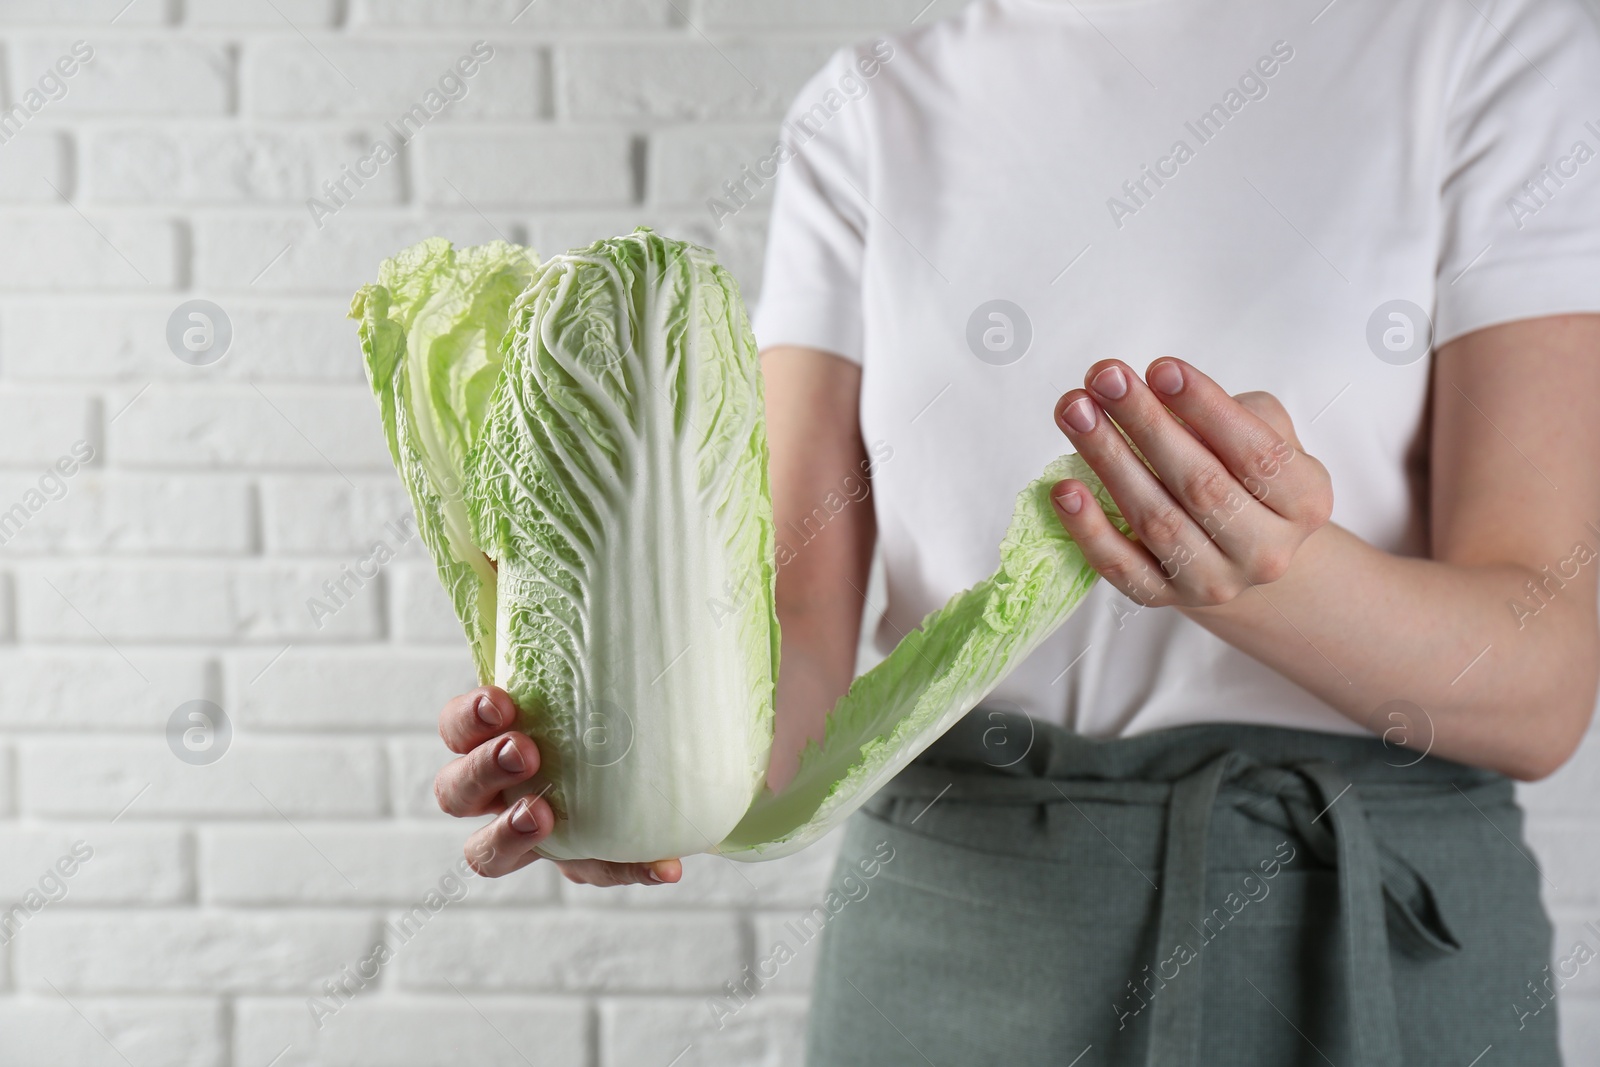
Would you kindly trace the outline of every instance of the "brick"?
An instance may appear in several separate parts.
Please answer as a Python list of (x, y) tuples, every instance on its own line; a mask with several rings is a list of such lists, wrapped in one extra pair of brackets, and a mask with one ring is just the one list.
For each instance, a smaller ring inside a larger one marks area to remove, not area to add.
[(1542, 884), (1548, 902), (1565, 905), (1580, 904), (1600, 908), (1600, 828), (1591, 817), (1548, 816), (1536, 821), (1530, 820), (1525, 830), (1530, 858), (1538, 863), (1543, 873)]
[[(546, 113), (547, 62), (541, 49), (490, 43), (494, 54), (468, 78), (461, 78), (456, 63), (470, 59), (474, 38), (452, 33), (448, 42), (420, 44), (348, 40), (320, 34), (312, 37), (315, 49), (297, 36), (263, 40), (247, 54), (243, 75), (244, 112), (269, 117), (369, 116), (394, 123), (416, 106), (424, 108), (416, 122), (399, 130), (404, 139), (437, 123), (463, 119), (533, 119)], [(450, 104), (443, 78), (457, 78), (464, 87)], [(432, 91), (438, 103), (424, 98)]]
[[(172, 37), (125, 38), (95, 35), (93, 58), (66, 80), (68, 92), (45, 106), (52, 117), (75, 115), (160, 115), (164, 117), (222, 115), (230, 111), (233, 93), (233, 64), (227, 45)], [(18, 40), (13, 45), (19, 79), (29, 84), (72, 48), (73, 36), (53, 36)]]
[(438, 771), (455, 758), (437, 737), (398, 737), (389, 742), (391, 805), (396, 815), (405, 818), (428, 819), (460, 826), (459, 822), (439, 810), (433, 791), (433, 784)]
[(125, 651), (133, 666), (108, 649), (25, 647), (0, 649), (0, 729), (11, 731), (85, 731), (94, 729), (147, 730), (163, 728), (171, 711), (186, 700), (218, 697), (207, 660), (199, 654), (128, 647)]
[(109, 217), (91, 208), (82, 216), (68, 206), (58, 206), (32, 213), (0, 215), (0, 229), (7, 234), (7, 255), (0, 258), (0, 289), (24, 292), (86, 292), (142, 290), (176, 285), (179, 275), (179, 234), (172, 221), (150, 218)]
[(224, 913), (167, 910), (134, 912), (45, 912), (35, 917), (17, 938), (15, 958), (19, 985), (34, 990), (49, 990), (48, 980), (66, 993), (163, 993), (310, 992), (349, 962), (365, 957), (377, 939), (376, 924), (363, 915), (312, 912)]
[(13, 577), (8, 573), (0, 572), (0, 642), (13, 642), (16, 638), (15, 628), (16, 602)]
[(36, 996), (0, 998), (0, 1032), (5, 1034), (5, 1048), (0, 1050), (0, 1062), (19, 1065), (70, 1064), (74, 1067), (126, 1067), (130, 1064), (162, 1064), (168, 1067), (222, 1067), (227, 1061), (226, 1027), (221, 1002), (203, 998), (139, 997), (124, 999), (73, 997), (69, 1004), (47, 987)]
[(1587, 997), (1572, 997), (1564, 1000), (1560, 1005), (1562, 1057), (1564, 1063), (1574, 1065), (1583, 1064), (1596, 1047), (1600, 1047), (1600, 1000)]
[(630, 203), (634, 198), (630, 158), (632, 138), (626, 133), (609, 131), (514, 131), (445, 129), (430, 133), (422, 141), (422, 190), (427, 203), (458, 208), (464, 200), (477, 208), (517, 205), (597, 205)]
[(183, 7), (185, 21), (190, 25), (286, 30), (290, 24), (297, 28), (307, 29), (332, 25), (337, 20), (338, 6), (336, 0), (185, 0)]
[(409, 990), (449, 988), (449, 982), (464, 990), (503, 990), (712, 991), (744, 964), (737, 925), (731, 917), (687, 914), (671, 915), (600, 914), (564, 909), (538, 912), (440, 913), (405, 948), (398, 961), (400, 986)]
[(775, 1067), (799, 1067), (803, 1062), (805, 1027), (805, 1001), (767, 993), (737, 1013), (723, 1018), (720, 1030), (709, 1005), (714, 998), (652, 998), (604, 1001), (600, 1007), (601, 1067), (631, 1067), (638, 1064), (673, 1063), (673, 1067), (707, 1067), (730, 1063), (758, 1063)]
[(671, 224), (672, 220), (667, 213), (650, 209), (625, 211), (573, 211), (541, 213), (533, 217), (530, 229), (530, 244), (545, 257), (587, 247), (599, 239), (628, 233), (641, 224), (652, 226), (665, 236), (676, 239), (680, 236)]
[(53, 131), (29, 127), (0, 146), (0, 201), (27, 203), (59, 203), (59, 195), (72, 196), (69, 166), (69, 140), (64, 134)]
[(645, 208), (631, 214), (570, 212), (535, 215), (532, 225), (533, 246), (546, 255), (588, 245), (598, 238), (631, 231), (637, 225), (649, 225), (665, 236), (706, 246), (716, 252), (719, 261), (739, 282), (744, 300), (753, 307), (758, 292), (766, 237), (766, 216), (754, 207), (723, 220), (720, 227), (710, 211), (703, 207), (698, 209), (661, 207)]
[(234, 1014), (234, 1063), (262, 1066), (281, 1054), (271, 1067), (430, 1067), (445, 1063), (469, 1063), (477, 1067), (568, 1067), (589, 1063), (587, 1007), (578, 999), (472, 995), (469, 1002), (452, 992), (439, 997), (397, 996), (389, 993), (356, 995), (318, 1028), (304, 1001), (250, 997), (239, 1000)]
[(116, 25), (123, 28), (161, 24), (166, 21), (164, 4), (147, 2), (131, 3), (127, 0), (79, 0), (67, 6), (52, 0), (4, 0), (0, 5), (0, 25), (17, 26), (79, 24), (103, 28), (114, 20)]
[[(73, 460), (72, 447), (78, 441), (91, 445), (96, 441), (94, 404), (89, 397), (80, 392), (9, 387), (0, 389), (0, 456), (8, 467), (17, 468), (36, 479), (64, 457)], [(9, 508), (15, 498), (0, 496), (5, 508)]]
[(11, 379), (34, 381), (63, 380), (128, 381), (140, 386), (153, 380), (208, 382), (220, 380), (309, 381), (353, 384), (365, 382), (355, 324), (345, 317), (350, 299), (268, 302), (233, 296), (216, 301), (229, 319), (233, 337), (227, 353), (216, 363), (198, 368), (175, 357), (167, 342), (167, 322), (189, 295), (172, 294), (159, 301), (140, 300), (49, 298), (13, 301), (0, 310), (0, 373)]
[(1600, 809), (1600, 729), (1591, 731), (1572, 759), (1552, 776), (1538, 783), (1517, 785), (1518, 799), (1536, 819), (1546, 814), (1589, 815)]
[(214, 290), (249, 290), (252, 294), (287, 293), (342, 296), (346, 301), (359, 287), (375, 280), (381, 262), (426, 237), (442, 236), (464, 246), (499, 239), (521, 242), (519, 230), (509, 220), (489, 215), (489, 222), (474, 212), (432, 214), (420, 219), (414, 216), (360, 212), (352, 208), (321, 219), (320, 229), (307, 211), (288, 215), (203, 216), (194, 220), (195, 274), (198, 284)]
[(740, 285), (742, 297), (752, 309), (755, 305), (759, 295), (767, 231), (767, 217), (752, 206), (718, 225), (708, 210), (685, 217), (679, 227), (684, 239), (704, 245), (716, 252), (718, 259), (733, 275)]
[(708, 207), (704, 213), (690, 217), (685, 226), (688, 239), (712, 249), (720, 262), (738, 283), (741, 297), (752, 316), (759, 304), (765, 259), (768, 217), (754, 209), (731, 216), (714, 217), (713, 211)]
[[(1557, 910), (1552, 916), (1554, 931), (1551, 958), (1552, 982), (1560, 981), (1559, 991), (1564, 1003), (1572, 997), (1600, 997), (1600, 932), (1600, 914), (1591, 909), (1574, 911)], [(1546, 976), (1543, 971), (1530, 974), (1511, 976), (1510, 988), (1525, 992), (1524, 981), (1532, 980), (1537, 985), (1542, 984)], [(1532, 1007), (1524, 1002), (1524, 1008)]]
[(465, 641), (464, 629), (456, 616), (449, 596), (440, 583), (432, 563), (397, 563), (387, 573), (392, 591), (390, 628), (397, 640), (408, 643), (439, 644), (462, 647)]
[(367, 584), (325, 613), (319, 605), (329, 604), (321, 584), (339, 574), (338, 564), (204, 564), (143, 562), (123, 564), (42, 564), (28, 567), (19, 577), (18, 610), (20, 629), (27, 639), (84, 643), (159, 641), (284, 643), (294, 641), (324, 642), (372, 639), (382, 635), (380, 582)]
[(409, 562), (419, 562), (429, 558), (418, 537), (403, 545), (406, 531), (414, 531), (414, 514), (407, 491), (396, 473), (352, 478), (350, 483), (332, 475), (274, 476), (261, 480), (265, 551), (274, 554), (317, 554), (366, 552), (376, 540), (383, 542)]
[(699, 907), (712, 908), (753, 907), (783, 907), (806, 908), (820, 901), (825, 893), (837, 851), (839, 835), (835, 834), (811, 847), (782, 859), (752, 863), (708, 855), (684, 857), (684, 878), (672, 885), (602, 888), (568, 883), (562, 887), (565, 899), (571, 904), (594, 908), (615, 907)]
[(437, 740), (437, 715), (448, 699), (475, 686), (470, 656), (463, 642), (459, 651), (407, 650), (389, 646), (339, 650), (295, 648), (267, 667), (272, 651), (231, 654), (227, 659), (230, 699), (227, 706), (254, 730), (288, 729), (346, 731), (350, 730), (415, 731)]
[(955, 4), (945, 5), (945, 10), (927, 8), (927, 0), (702, 0), (699, 24), (708, 31), (718, 28), (755, 29), (812, 29), (820, 27), (881, 28), (888, 30), (910, 29), (912, 19), (925, 12), (918, 25), (955, 12)]
[(715, 50), (709, 43), (647, 43), (570, 44), (562, 47), (558, 66), (563, 75), (564, 98), (574, 119), (667, 119), (689, 121), (732, 119), (781, 118), (794, 96), (835, 50), (826, 44), (726, 44)]
[[(0, 817), (8, 817), (14, 813), (15, 805), (13, 800), (15, 791), (13, 785), (15, 778), (13, 769), (14, 759), (10, 746), (0, 743)], [(0, 988), (4, 987), (0, 981)]]
[[(157, 476), (82, 470), (70, 477), (0, 473), (0, 544), (10, 553), (135, 553), (203, 555), (250, 552), (253, 547), (251, 489), (244, 481), (223, 477), (177, 475)], [(5, 513), (14, 503), (36, 503), (47, 501), (18, 526), (6, 522)]]
[(424, 0), (354, 0), (350, 21), (353, 26), (412, 27), (442, 27), (481, 26), (497, 32), (575, 28), (638, 29), (671, 26), (678, 20), (669, 0), (537, 0), (458, 0), (447, 7)]
[[(141, 826), (120, 822), (116, 824), (51, 825), (26, 827), (0, 826), (0, 851), (7, 859), (0, 871), (0, 924), (11, 905), (20, 901), (32, 889), (52, 899), (45, 909), (114, 904), (146, 905), (175, 903), (191, 899), (190, 865), (182, 831), (174, 827)], [(41, 911), (21, 921), (23, 930), (45, 912)]]
[(725, 183), (743, 184), (743, 195), (764, 209), (770, 205), (774, 180), (756, 175), (757, 181), (747, 179), (744, 168), (754, 173), (760, 162), (770, 156), (776, 143), (775, 130), (749, 131), (694, 127), (665, 128), (652, 136), (650, 156), (649, 199), (656, 204), (703, 207), (709, 198), (728, 199)]
[(545, 903), (554, 898), (559, 875), (552, 864), (538, 864), (502, 879), (486, 879), (462, 873), (464, 843), (479, 821), (460, 821), (448, 825), (342, 824), (309, 824), (298, 830), (287, 825), (201, 828), (199, 839), (199, 884), (203, 903), (230, 905), (289, 905), (358, 904), (395, 906), (398, 915), (424, 903), (430, 891), (451, 902), (443, 906), (451, 910), (493, 904)]
[(362, 387), (322, 387), (314, 390), (274, 387), (267, 389), (234, 386), (210, 388), (155, 385), (130, 405), (131, 395), (108, 403), (113, 410), (128, 404), (107, 428), (107, 461), (129, 466), (307, 469), (338, 474), (344, 470), (392, 469), (378, 414), (370, 393)]
[(384, 812), (382, 753), (373, 742), (324, 738), (302, 740), (270, 739), (235, 735), (229, 750), (218, 762), (200, 767), (178, 761), (163, 737), (78, 738), (19, 742), (19, 794), (24, 812), (43, 817), (111, 818), (124, 811), (119, 821), (178, 816), (200, 818), (247, 817), (281, 824), (286, 819), (374, 817)]
[[(778, 969), (762, 988), (762, 995), (789, 993), (799, 996), (809, 995), (816, 970), (820, 949), (816, 919), (810, 919), (809, 934), (804, 911), (759, 914), (752, 917), (755, 934), (754, 953), (757, 961), (771, 960)], [(794, 955), (785, 962), (778, 963), (779, 944), (788, 946)]]
[[(308, 197), (328, 197), (323, 183), (347, 180), (344, 168), (351, 168), (370, 155), (378, 133), (372, 130), (316, 131), (215, 128), (193, 124), (183, 127), (108, 130), (90, 139), (86, 151), (86, 190), (92, 201), (107, 203), (184, 203), (189, 204), (284, 203), (303, 204)], [(357, 198), (360, 204), (377, 206), (400, 203), (405, 189), (398, 160), (376, 168), (374, 176), (359, 175), (363, 183)]]

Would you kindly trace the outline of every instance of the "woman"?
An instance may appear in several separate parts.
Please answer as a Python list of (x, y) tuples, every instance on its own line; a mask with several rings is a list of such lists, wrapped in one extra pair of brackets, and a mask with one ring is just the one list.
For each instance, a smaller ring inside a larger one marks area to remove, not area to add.
[[(1083, 454), (1131, 527), (1126, 537), (1080, 481), (1056, 486), (1058, 517), (1105, 580), (1049, 644), (854, 819), (839, 870), (890, 846), (872, 893), (827, 926), (808, 1050), (812, 1063), (1205, 1064), (1558, 1062), (1553, 1012), (1533, 998), (1551, 942), (1510, 781), (1545, 777), (1569, 758), (1587, 729), (1596, 692), (1600, 478), (1600, 33), (1577, 0), (1321, 6), (1118, 0), (980, 0), (945, 22), (839, 54), (800, 94), (765, 172), (779, 171), (757, 335), (765, 351), (776, 520), (804, 540), (777, 580), (783, 640), (774, 782), (782, 782), (852, 676), (870, 555), (883, 552), (888, 603), (874, 606), (881, 649), (990, 569), (1016, 492), (1061, 450)], [(538, 761), (503, 692), (480, 689), (451, 702), (441, 728), (458, 759), (438, 779), (445, 811), (482, 815)], [(486, 875), (525, 866), (553, 817), (538, 800), (519, 804), (472, 838)], [(564, 864), (568, 877), (597, 884), (678, 879), (671, 860), (649, 865)], [(873, 503), (818, 512), (818, 503), (870, 468)]]

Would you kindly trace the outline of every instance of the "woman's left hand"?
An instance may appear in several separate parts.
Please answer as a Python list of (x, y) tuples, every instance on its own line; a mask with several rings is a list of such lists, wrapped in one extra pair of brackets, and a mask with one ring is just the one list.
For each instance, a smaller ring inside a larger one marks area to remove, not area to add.
[[(1329, 521), (1333, 498), (1329, 475), (1320, 462), (1303, 452), (1284, 406), (1264, 391), (1230, 396), (1211, 379), (1180, 360), (1165, 356), (1152, 363), (1144, 381), (1117, 359), (1096, 363), (1086, 376), (1087, 389), (1072, 389), (1057, 402), (1055, 421), (1100, 478), (1130, 524), (1137, 541), (1124, 536), (1104, 514), (1083, 482), (1068, 479), (1053, 486), (1052, 499), (1062, 524), (1084, 551), (1088, 563), (1122, 592), (1144, 606), (1210, 607), (1228, 603), (1249, 587), (1281, 579), (1304, 540)], [(1139, 453), (1118, 431), (1120, 425)]]

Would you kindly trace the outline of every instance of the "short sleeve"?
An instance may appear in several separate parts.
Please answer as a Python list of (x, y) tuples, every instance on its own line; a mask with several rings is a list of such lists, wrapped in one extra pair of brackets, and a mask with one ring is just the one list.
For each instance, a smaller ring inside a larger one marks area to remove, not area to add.
[(1448, 106), (1443, 125), (1442, 228), (1437, 281), (1436, 342), (1440, 344), (1486, 325), (1548, 315), (1600, 311), (1600, 52), (1600, 26), (1583, 0), (1505, 0), (1480, 5), (1474, 36)]
[(821, 349), (860, 364), (863, 350), (862, 277), (867, 219), (864, 206), (865, 142), (860, 133), (862, 100), (846, 90), (862, 83), (854, 73), (858, 61), (852, 49), (839, 52), (801, 91), (783, 123), (776, 164), (777, 176), (764, 265), (761, 295), (752, 323), (759, 347), (787, 344)]

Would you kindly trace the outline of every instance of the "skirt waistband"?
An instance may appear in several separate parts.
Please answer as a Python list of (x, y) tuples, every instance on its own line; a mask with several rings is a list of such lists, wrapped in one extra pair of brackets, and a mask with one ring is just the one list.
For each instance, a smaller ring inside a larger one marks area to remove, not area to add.
[(1337, 765), (1350, 780), (1378, 796), (1390, 785), (1402, 790), (1421, 788), (1512, 788), (1503, 775), (1428, 755), (1371, 736), (1334, 734), (1247, 724), (1199, 724), (1106, 741), (1083, 737), (1054, 724), (1035, 721), (1024, 715), (979, 707), (929, 747), (888, 788), (901, 796), (916, 795), (927, 782), (950, 783), (952, 772), (971, 772), (977, 779), (962, 786), (970, 792), (1030, 792), (1020, 783), (1045, 779), (1159, 785), (1177, 782), (1225, 753), (1236, 753), (1262, 767), (1288, 767), (1312, 761)]

